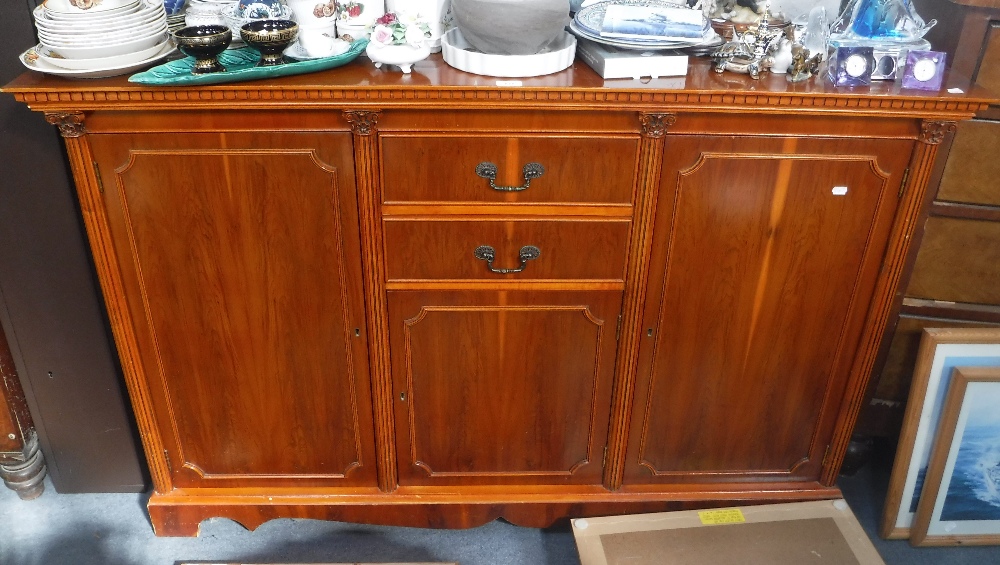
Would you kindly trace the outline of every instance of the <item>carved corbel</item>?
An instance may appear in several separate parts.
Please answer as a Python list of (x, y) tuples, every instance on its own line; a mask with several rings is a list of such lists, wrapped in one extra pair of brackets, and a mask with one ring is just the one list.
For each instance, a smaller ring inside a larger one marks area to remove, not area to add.
[(957, 128), (957, 123), (949, 121), (936, 121), (924, 120), (921, 124), (921, 131), (919, 141), (929, 145), (939, 145), (949, 133), (953, 133)]
[(74, 113), (45, 113), (46, 122), (57, 126), (62, 136), (66, 138), (74, 138), (84, 136), (87, 132), (84, 126), (84, 121), (85, 115), (81, 112)]
[(351, 126), (354, 135), (365, 136), (369, 136), (377, 131), (377, 122), (380, 116), (380, 112), (376, 111), (352, 111), (343, 111), (343, 114)]
[(665, 136), (668, 129), (676, 123), (677, 118), (676, 114), (664, 114), (642, 113), (639, 118), (642, 128), (642, 135), (646, 137), (655, 138), (661, 138)]

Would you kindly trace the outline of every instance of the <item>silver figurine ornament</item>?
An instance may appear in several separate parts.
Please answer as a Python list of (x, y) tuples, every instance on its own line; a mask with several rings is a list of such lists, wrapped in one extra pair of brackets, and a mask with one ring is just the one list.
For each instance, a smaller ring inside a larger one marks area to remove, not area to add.
[(715, 64), (714, 70), (719, 73), (730, 71), (748, 74), (754, 79), (758, 79), (761, 73), (768, 71), (773, 63), (773, 56), (780, 46), (785, 34), (783, 29), (769, 26), (770, 12), (768, 4), (758, 22), (743, 32), (734, 31), (733, 36), (729, 41), (721, 46), (712, 56)]

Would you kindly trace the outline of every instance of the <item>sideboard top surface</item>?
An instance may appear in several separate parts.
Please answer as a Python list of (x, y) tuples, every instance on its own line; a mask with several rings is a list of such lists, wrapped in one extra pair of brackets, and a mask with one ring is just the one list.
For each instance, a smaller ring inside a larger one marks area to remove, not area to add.
[[(153, 87), (129, 83), (125, 77), (85, 80), (73, 80), (27, 71), (2, 89), (39, 111), (136, 110), (212, 108), (316, 108), (321, 106), (371, 108), (477, 108), (688, 110), (716, 112), (845, 113), (856, 115), (966, 118), (998, 101), (994, 95), (959, 76), (948, 76), (941, 92), (907, 90), (892, 82), (875, 82), (871, 87), (837, 88), (821, 76), (799, 83), (789, 83), (783, 75), (764, 74), (759, 81), (738, 73), (715, 73), (706, 59), (692, 58), (687, 76), (637, 81), (628, 79), (605, 81), (580, 60), (559, 74), (519, 79), (501, 79), (470, 74), (448, 66), (438, 54), (414, 65), (412, 74), (376, 69), (365, 59), (328, 71), (267, 80), (194, 87)], [(949, 88), (959, 88), (961, 92), (948, 93)]]

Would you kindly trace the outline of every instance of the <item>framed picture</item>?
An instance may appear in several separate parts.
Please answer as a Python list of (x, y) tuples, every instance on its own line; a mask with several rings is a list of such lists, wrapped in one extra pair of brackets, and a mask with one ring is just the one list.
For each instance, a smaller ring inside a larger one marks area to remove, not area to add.
[(965, 329), (961, 328), (925, 329), (920, 344), (909, 396), (886, 499), (880, 533), (883, 537), (891, 539), (904, 539), (909, 537), (941, 412), (952, 372), (957, 367), (1000, 367), (1000, 329), (992, 328)]
[(1000, 544), (1000, 408), (1000, 368), (961, 367), (954, 370), (938, 429), (924, 487), (912, 527), (910, 541), (914, 546)]

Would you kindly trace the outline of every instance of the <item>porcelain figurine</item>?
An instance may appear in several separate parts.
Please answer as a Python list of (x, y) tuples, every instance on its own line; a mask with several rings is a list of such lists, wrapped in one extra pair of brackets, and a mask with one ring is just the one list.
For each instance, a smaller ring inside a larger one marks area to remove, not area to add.
[(451, 0), (386, 0), (386, 11), (409, 15), (425, 21), (429, 27), (431, 36), (429, 40), (432, 52), (439, 52), (441, 48), (441, 38), (453, 25), (453, 18), (451, 10)]
[(370, 41), (366, 49), (366, 54), (375, 64), (376, 68), (381, 68), (383, 64), (399, 66), (405, 75), (411, 72), (412, 64), (428, 57), (431, 51), (429, 41), (431, 34), (427, 23), (412, 16), (390, 12), (376, 20), (370, 31)]
[(786, 39), (780, 39), (780, 45), (773, 55), (770, 67), (770, 72), (777, 74), (786, 74), (793, 60), (792, 49), (792, 42)]

